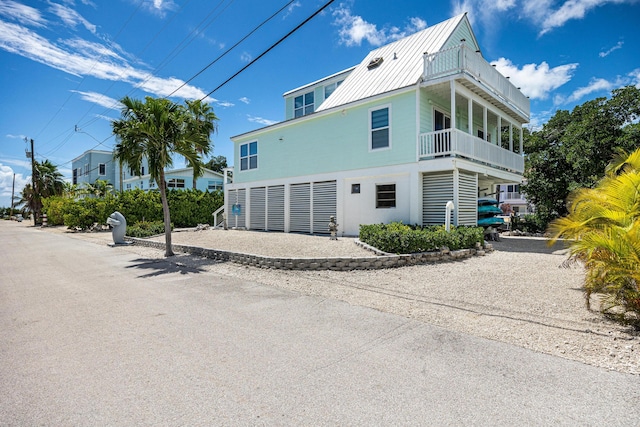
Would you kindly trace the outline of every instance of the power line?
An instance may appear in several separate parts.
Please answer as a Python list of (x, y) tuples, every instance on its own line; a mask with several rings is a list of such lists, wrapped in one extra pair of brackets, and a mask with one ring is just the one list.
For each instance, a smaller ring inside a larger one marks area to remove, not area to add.
[(320, 13), (332, 3), (336, 0), (329, 0), (328, 2), (301, 23), (259, 55), (226, 80), (221, 84), (204, 96), (204, 97), (199, 100), (202, 101), (218, 90), (229, 82), (260, 59), (294, 33), (316, 16)]
[(168, 95), (168, 98), (174, 94), (179, 90), (197, 77), (225, 56), (259, 29), (289, 6), (296, 0), (291, 0), (268, 18), (264, 20), (257, 26), (246, 35), (242, 38), (220, 55), (190, 78), (177, 88)]

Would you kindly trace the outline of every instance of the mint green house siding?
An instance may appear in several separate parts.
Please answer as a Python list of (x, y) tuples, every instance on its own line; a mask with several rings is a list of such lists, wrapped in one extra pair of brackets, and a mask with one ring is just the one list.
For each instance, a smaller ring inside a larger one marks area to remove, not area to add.
[[(445, 205), (454, 202), (453, 224), (475, 225), (477, 221), (477, 197), (494, 195), (497, 184), (521, 182), (525, 164), (522, 155), (522, 125), (528, 122), (530, 105), (526, 97), (483, 58), (467, 17), (463, 14), (371, 51), (356, 66), (284, 93), (285, 115), (283, 122), (233, 137), (234, 147), (233, 182), (225, 187), (225, 206), (240, 204), (244, 209), (237, 226), (251, 229), (293, 232), (326, 233), (329, 215), (336, 216), (341, 235), (357, 235), (361, 224), (401, 221), (413, 224), (441, 224), (445, 214)], [(296, 118), (295, 98), (313, 93), (314, 105), (304, 104), (305, 110)]]
[[(238, 183), (279, 178), (385, 166), (416, 161), (416, 90), (411, 90), (404, 93), (376, 102), (369, 102), (340, 111), (313, 115), (283, 127), (275, 126), (237, 138), (234, 165), (240, 165), (240, 145), (254, 141), (258, 141), (258, 168), (243, 171), (236, 167), (234, 174), (234, 183)], [(389, 107), (390, 121), (390, 148), (371, 150), (369, 137), (370, 110)]]

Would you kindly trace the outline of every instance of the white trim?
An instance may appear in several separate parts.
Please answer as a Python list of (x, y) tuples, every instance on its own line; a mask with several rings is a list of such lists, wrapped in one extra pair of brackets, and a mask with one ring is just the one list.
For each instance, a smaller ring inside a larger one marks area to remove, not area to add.
[[(239, 163), (238, 168), (238, 172), (241, 173), (258, 170), (260, 162), (259, 161), (259, 143), (258, 139), (254, 139), (243, 143), (238, 143), (238, 159)], [(252, 157), (250, 153), (250, 144), (256, 142), (256, 154), (255, 156), (257, 160), (257, 167), (253, 168), (250, 167), (250, 158)], [(247, 145), (247, 157), (246, 155), (247, 163), (247, 169), (242, 170), (242, 160), (241, 149), (243, 145)]]
[[(368, 121), (368, 152), (376, 152), (390, 150), (392, 147), (393, 134), (392, 129), (392, 105), (393, 104), (389, 103), (369, 108), (367, 117)], [(388, 124), (386, 128), (388, 129), (388, 144), (386, 147), (374, 148), (372, 146), (372, 132), (378, 130), (384, 129), (385, 128), (372, 129), (372, 112), (382, 110), (387, 108), (388, 112)]]

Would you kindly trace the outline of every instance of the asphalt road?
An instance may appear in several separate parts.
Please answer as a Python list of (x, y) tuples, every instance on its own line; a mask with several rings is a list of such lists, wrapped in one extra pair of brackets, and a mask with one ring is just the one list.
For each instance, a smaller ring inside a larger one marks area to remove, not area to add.
[(70, 238), (0, 220), (0, 425), (32, 426), (37, 425), (455, 425), (640, 425), (640, 378), (528, 351), (521, 348), (452, 332), (412, 320), (341, 302), (296, 294), (245, 281), (215, 276), (206, 270), (210, 260), (181, 257), (168, 260), (143, 258), (129, 251)]

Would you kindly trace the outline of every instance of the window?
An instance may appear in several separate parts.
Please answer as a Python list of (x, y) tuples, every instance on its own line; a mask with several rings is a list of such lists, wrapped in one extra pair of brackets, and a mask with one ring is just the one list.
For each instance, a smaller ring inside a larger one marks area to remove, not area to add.
[(375, 110), (371, 110), (370, 117), (370, 127), (371, 131), (370, 136), (370, 146), (372, 150), (377, 149), (390, 147), (390, 130), (389, 121), (390, 112), (388, 107)]
[(126, 185), (126, 189), (129, 190), (131, 189), (131, 184), (129, 183), (127, 184)]
[(385, 184), (383, 185), (376, 185), (376, 208), (392, 208), (396, 207), (396, 184)]
[(84, 173), (85, 175), (89, 175), (89, 164), (85, 164), (85, 165), (84, 169), (85, 167)]
[[(484, 131), (478, 128), (477, 133), (478, 138), (483, 139), (485, 139), (484, 136)], [(491, 141), (491, 134), (489, 133), (487, 133), (487, 138), (486, 138), (487, 141)]]
[(106, 175), (106, 164), (102, 163), (100, 164), (99, 165), (99, 175), (103, 176)]
[(73, 169), (73, 177), (72, 182), (73, 184), (77, 184), (78, 171), (77, 169)]
[(443, 113), (435, 109), (434, 114), (434, 131), (442, 130), (445, 129), (449, 129), (451, 126), (451, 118)]
[(241, 171), (253, 169), (257, 169), (258, 165), (258, 161), (257, 142), (253, 142), (249, 143), (240, 145), (240, 167)]
[(214, 181), (208, 181), (208, 187), (207, 187), (209, 191), (214, 191), (221, 190), (223, 189), (222, 184), (222, 183)]
[(167, 183), (167, 187), (170, 188), (185, 188), (185, 180), (183, 179), (169, 179), (169, 180)]
[(145, 175), (145, 169), (143, 165), (141, 168), (141, 176)]
[(341, 85), (343, 81), (338, 81), (338, 82), (330, 84), (324, 87), (324, 98), (326, 99)]
[(360, 184), (352, 184), (351, 189), (351, 193), (354, 194), (360, 194), (360, 188), (361, 190)]
[(309, 92), (294, 98), (294, 116), (295, 118), (310, 114), (314, 112), (314, 92)]
[(78, 176), (82, 176), (83, 174), (83, 170), (81, 167), (77, 169), (77, 174)]

